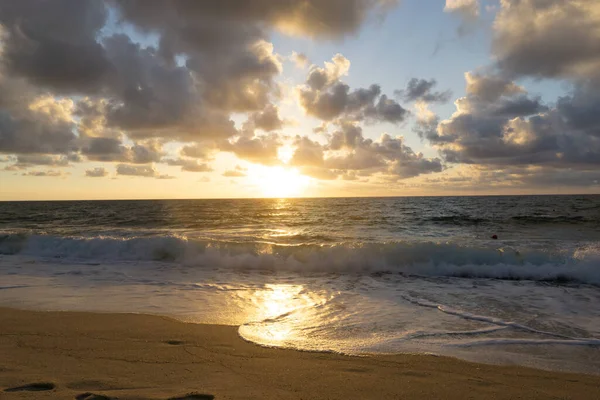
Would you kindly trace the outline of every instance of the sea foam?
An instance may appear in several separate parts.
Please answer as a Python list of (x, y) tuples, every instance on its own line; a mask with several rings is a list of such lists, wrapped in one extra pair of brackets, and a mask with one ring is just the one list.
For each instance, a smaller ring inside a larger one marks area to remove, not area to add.
[(566, 282), (574, 282), (600, 285), (600, 250), (595, 247), (579, 248), (569, 252), (552, 252), (535, 249), (514, 249), (488, 245), (464, 245), (455, 243), (430, 241), (379, 243), (354, 243), (330, 245), (309, 245), (287, 246), (264, 243), (239, 243), (199, 240), (173, 235), (121, 238), (104, 236), (90, 237), (69, 237), (9, 233), (0, 236), (0, 254), (74, 260), (89, 260), (101, 262), (146, 261), (169, 262), (191, 267), (251, 270), (265, 270), (331, 273), (362, 273), (373, 274), (384, 273), (426, 276), (435, 276)]

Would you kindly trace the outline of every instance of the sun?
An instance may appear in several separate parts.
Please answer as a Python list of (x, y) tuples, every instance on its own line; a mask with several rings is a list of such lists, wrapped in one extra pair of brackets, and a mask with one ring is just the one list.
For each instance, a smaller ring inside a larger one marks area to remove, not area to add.
[(310, 178), (300, 174), (297, 169), (293, 168), (277, 166), (273, 167), (259, 166), (253, 166), (248, 169), (248, 177), (252, 184), (260, 189), (261, 193), (264, 197), (270, 197), (281, 198), (301, 196), (310, 184)]

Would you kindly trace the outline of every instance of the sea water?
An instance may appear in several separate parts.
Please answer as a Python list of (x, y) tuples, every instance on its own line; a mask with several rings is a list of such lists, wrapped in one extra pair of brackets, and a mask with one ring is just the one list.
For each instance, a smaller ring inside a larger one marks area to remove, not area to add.
[(480, 362), (524, 365), (548, 369), (600, 373), (600, 196), (502, 196), (494, 197), (440, 197), (133, 201), (0, 202), (0, 306), (46, 310), (73, 310), (146, 313), (172, 316), (185, 321), (237, 325), (242, 338), (264, 345), (353, 354), (386, 353), (421, 353), (452, 356)]

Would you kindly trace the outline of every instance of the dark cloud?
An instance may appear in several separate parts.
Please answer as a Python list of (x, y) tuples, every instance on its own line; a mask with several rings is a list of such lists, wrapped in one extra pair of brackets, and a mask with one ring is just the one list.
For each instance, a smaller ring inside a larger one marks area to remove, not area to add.
[(465, 73), (466, 85), (466, 92), (471, 95), (476, 96), (481, 100), (489, 102), (493, 102), (503, 96), (511, 96), (516, 94), (525, 92), (524, 88), (519, 86), (510, 80), (497, 75), (490, 75), (468, 72)]
[[(181, 151), (182, 156), (210, 160), (217, 151), (229, 151), (241, 158), (266, 164), (278, 164), (277, 152), (282, 140), (275, 134), (257, 135), (255, 131), (273, 132), (285, 125), (275, 104), (281, 94), (277, 78), (281, 72), (281, 57), (275, 53), (269, 39), (273, 29), (288, 34), (336, 40), (354, 32), (371, 16), (380, 15), (397, 2), (392, 0), (323, 1), (227, 0), (218, 4), (212, 2), (112, 0), (101, 1), (65, 0), (48, 1), (40, 0), (0, 0), (0, 28), (2, 48), (0, 55), (0, 152), (8, 154), (65, 155), (82, 154), (87, 160), (122, 163), (117, 167), (118, 174), (159, 177), (150, 166), (131, 165), (158, 162), (163, 158), (162, 145), (172, 141), (187, 142)], [(347, 103), (340, 115), (349, 113), (365, 120), (399, 122), (407, 112), (394, 101), (380, 94), (377, 85), (367, 89), (347, 90)], [(323, 68), (311, 69), (316, 85), (320, 74), (325, 74), (328, 87), (338, 82), (350, 64), (341, 55)], [(105, 28), (110, 16), (143, 34), (151, 34), (158, 39), (155, 47), (136, 43), (128, 35)], [(166, 161), (185, 170), (208, 170), (207, 165), (183, 158)], [(247, 113), (249, 127), (244, 133), (237, 130), (231, 116), (235, 113)], [(295, 61), (307, 63), (306, 55), (295, 54)]]
[(277, 107), (269, 103), (262, 111), (251, 114), (248, 121), (254, 129), (260, 129), (266, 132), (268, 132), (280, 129), (284, 126), (284, 122), (279, 115), (279, 112)]
[[(506, 166), (545, 166), (549, 168), (571, 168), (583, 170), (600, 166), (600, 136), (598, 132), (600, 118), (593, 116), (593, 110), (600, 111), (600, 104), (595, 93), (578, 89), (570, 96), (561, 97), (556, 107), (551, 108), (541, 104), (540, 99), (531, 99), (521, 90), (510, 96), (505, 94), (492, 103), (475, 94), (456, 101), (457, 111), (450, 119), (443, 121), (434, 129), (430, 125), (420, 133), (433, 144), (438, 147), (448, 162), (474, 164), (491, 167)], [(588, 109), (579, 107), (584, 103)]]
[(287, 1), (264, 0), (250, 2), (238, 0), (221, 1), (218, 6), (208, 2), (172, 1), (116, 1), (122, 18), (144, 31), (160, 34), (160, 44), (157, 53), (173, 65), (175, 54), (187, 54), (186, 66), (201, 84), (203, 89), (202, 97), (211, 107), (231, 111), (244, 112), (264, 109), (275, 87), (273, 79), (281, 70), (280, 61), (272, 54), (272, 45), (266, 41), (269, 29), (275, 28), (287, 33), (316, 37), (337, 38), (355, 31), (372, 13), (385, 11), (394, 1), (361, 0), (350, 3), (338, 0), (322, 2), (301, 0)]
[(12, 158), (15, 163), (5, 168), (9, 170), (26, 169), (35, 166), (65, 167), (69, 165), (71, 161), (80, 161), (74, 156), (58, 156), (43, 154), (21, 154), (13, 158)]
[(559, 98), (556, 108), (558, 112), (562, 117), (566, 125), (571, 130), (600, 138), (600, 94), (593, 88), (582, 86), (576, 89), (573, 94)]
[(109, 83), (109, 90), (117, 101), (109, 101), (106, 106), (106, 125), (126, 130), (132, 138), (140, 138), (157, 137), (189, 141), (214, 138), (226, 138), (235, 134), (236, 130), (226, 111), (213, 110), (205, 105), (206, 101), (200, 84), (188, 68), (166, 62), (153, 47), (144, 47), (131, 41), (130, 37), (120, 34), (104, 39), (104, 46), (114, 66), (116, 73)]
[(513, 117), (526, 116), (547, 111), (548, 107), (541, 103), (541, 97), (531, 98), (524, 94), (521, 95), (505, 98), (499, 100), (491, 105), (490, 104), (489, 111), (490, 115), (501, 117)]
[(406, 101), (413, 102), (438, 103), (445, 103), (450, 100), (451, 95), (451, 91), (435, 92), (432, 89), (437, 85), (437, 81), (434, 79), (428, 80), (415, 78), (411, 78), (407, 84), (406, 89), (397, 92), (395, 93)]
[(104, 177), (108, 175), (108, 171), (104, 168), (100, 167), (96, 167), (96, 168), (86, 170), (85, 172), (85, 176), (88, 177), (94, 177), (92, 178), (100, 177)]
[(122, 144), (120, 140), (112, 138), (98, 137), (100, 138), (92, 138), (87, 146), (83, 148), (82, 152), (89, 160), (98, 161), (122, 161), (128, 158), (126, 154), (128, 149), (124, 146)]
[(421, 153), (416, 153), (409, 147), (405, 145), (402, 137), (394, 138), (386, 134), (381, 135), (380, 139), (376, 141), (362, 137), (362, 130), (355, 126), (345, 124), (341, 126), (341, 130), (334, 133), (332, 137), (332, 144), (337, 137), (342, 137), (340, 148), (351, 152), (340, 156), (336, 155), (329, 157), (324, 164), (331, 169), (348, 170), (366, 170), (372, 173), (379, 172), (397, 179), (404, 179), (424, 174), (442, 171), (443, 167), (440, 159), (436, 158), (432, 159), (425, 158)]
[(494, 24), (493, 51), (497, 59), (497, 66), (503, 71), (511, 76), (560, 77), (568, 77), (580, 79), (598, 78), (600, 69), (600, 4), (597, 0), (576, 0), (572, 1), (556, 0), (503, 0)]
[(339, 118), (352, 121), (385, 122), (398, 123), (404, 120), (408, 112), (396, 102), (381, 93), (380, 85), (373, 84), (368, 88), (361, 88), (350, 91), (350, 86), (340, 80), (343, 75), (347, 74), (350, 64), (348, 60), (338, 53), (330, 62), (326, 62), (324, 68), (312, 66), (310, 70), (305, 84), (296, 88), (300, 103), (306, 113), (325, 121), (332, 121)]
[[(417, 121), (416, 132), (437, 148), (446, 162), (468, 164), (477, 170), (471, 182), (465, 181), (464, 185), (487, 188), (502, 187), (541, 188), (551, 186), (587, 187), (597, 185), (600, 162), (600, 99), (596, 93), (600, 80), (600, 35), (600, 3), (594, 0), (579, 0), (566, 2), (561, 0), (503, 0), (494, 24), (493, 53), (496, 60), (485, 72), (465, 74), (467, 96), (456, 100), (456, 111), (450, 118), (440, 122), (438, 116), (430, 115)], [(571, 85), (570, 93), (559, 98), (556, 104), (544, 104), (541, 98), (530, 96), (523, 87), (515, 83), (513, 79), (527, 76), (537, 78), (566, 79)], [(464, 183), (452, 182), (452, 186)]]
[(87, 159), (92, 161), (115, 162), (125, 162), (139, 164), (144, 164), (159, 161), (163, 154), (159, 144), (150, 142), (146, 145), (136, 144), (132, 146), (126, 146), (118, 139), (105, 137), (89, 138), (88, 143), (82, 147), (82, 153)]
[[(397, 1), (381, 0), (357, 0), (350, 3), (344, 0), (293, 0), (289, 1), (269, 0), (249, 1), (239, 0), (225, 0), (218, 3), (178, 0), (166, 2), (159, 0), (116, 0), (125, 18), (144, 29), (154, 29), (168, 27), (176, 19), (180, 24), (173, 27), (173, 35), (186, 44), (200, 47), (212, 45), (207, 37), (209, 33), (215, 33), (217, 40), (226, 32), (221, 33), (218, 23), (213, 27), (214, 31), (205, 31), (205, 35), (197, 35), (198, 31), (193, 31), (194, 23), (210, 21), (228, 21), (229, 35), (234, 35), (233, 31), (252, 25), (269, 25), (286, 33), (305, 36), (338, 38), (357, 30), (370, 15), (379, 14), (394, 6)], [(235, 39), (242, 39), (243, 35)]]
[(105, 76), (109, 73), (110, 65), (103, 48), (96, 40), (99, 30), (106, 24), (107, 12), (104, 1), (59, 0), (55, 1), (33, 0), (16, 1), (2, 0), (0, 4), (0, 22), (5, 29), (4, 48), (2, 54), (2, 62), (9, 73), (25, 77), (35, 84), (62, 92), (84, 92), (95, 91), (99, 89)]
[(384, 133), (378, 140), (367, 139), (363, 135), (360, 126), (350, 123), (342, 123), (332, 135), (326, 145), (322, 145), (305, 137), (296, 137), (295, 142), (296, 150), (290, 161), (291, 165), (301, 167), (302, 173), (321, 179), (333, 179), (354, 176), (359, 173), (364, 177), (376, 174), (381, 174), (392, 180), (411, 178), (419, 175), (443, 171), (443, 166), (439, 158), (430, 159), (425, 157), (420, 153), (416, 153), (409, 147), (405, 145), (402, 137), (394, 138)]
[(111, 89), (121, 101), (115, 104), (109, 103), (108, 117), (109, 123), (129, 130), (153, 128), (172, 127), (178, 124), (190, 112), (193, 102), (197, 100), (193, 82), (189, 69), (165, 63), (157, 54), (155, 49), (151, 47), (143, 47), (139, 44), (132, 42), (130, 38), (122, 33), (104, 39), (104, 45), (117, 73), (111, 83)]
[(43, 94), (20, 79), (12, 80), (2, 75), (0, 69), (0, 153), (31, 153), (66, 154), (77, 150), (76, 137), (74, 133), (75, 125), (71, 115), (73, 104), (71, 100), (58, 100)]

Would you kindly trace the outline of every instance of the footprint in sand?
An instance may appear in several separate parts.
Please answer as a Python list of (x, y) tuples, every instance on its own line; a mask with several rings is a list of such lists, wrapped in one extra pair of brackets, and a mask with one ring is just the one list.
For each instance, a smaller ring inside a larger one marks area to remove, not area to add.
[(184, 341), (178, 340), (169, 340), (164, 342), (167, 344), (172, 345), (181, 345), (185, 343)]
[(32, 383), (30, 384), (24, 385), (22, 386), (5, 389), (4, 392), (9, 392), (30, 391), (46, 391), (53, 390), (56, 386), (52, 383)]

